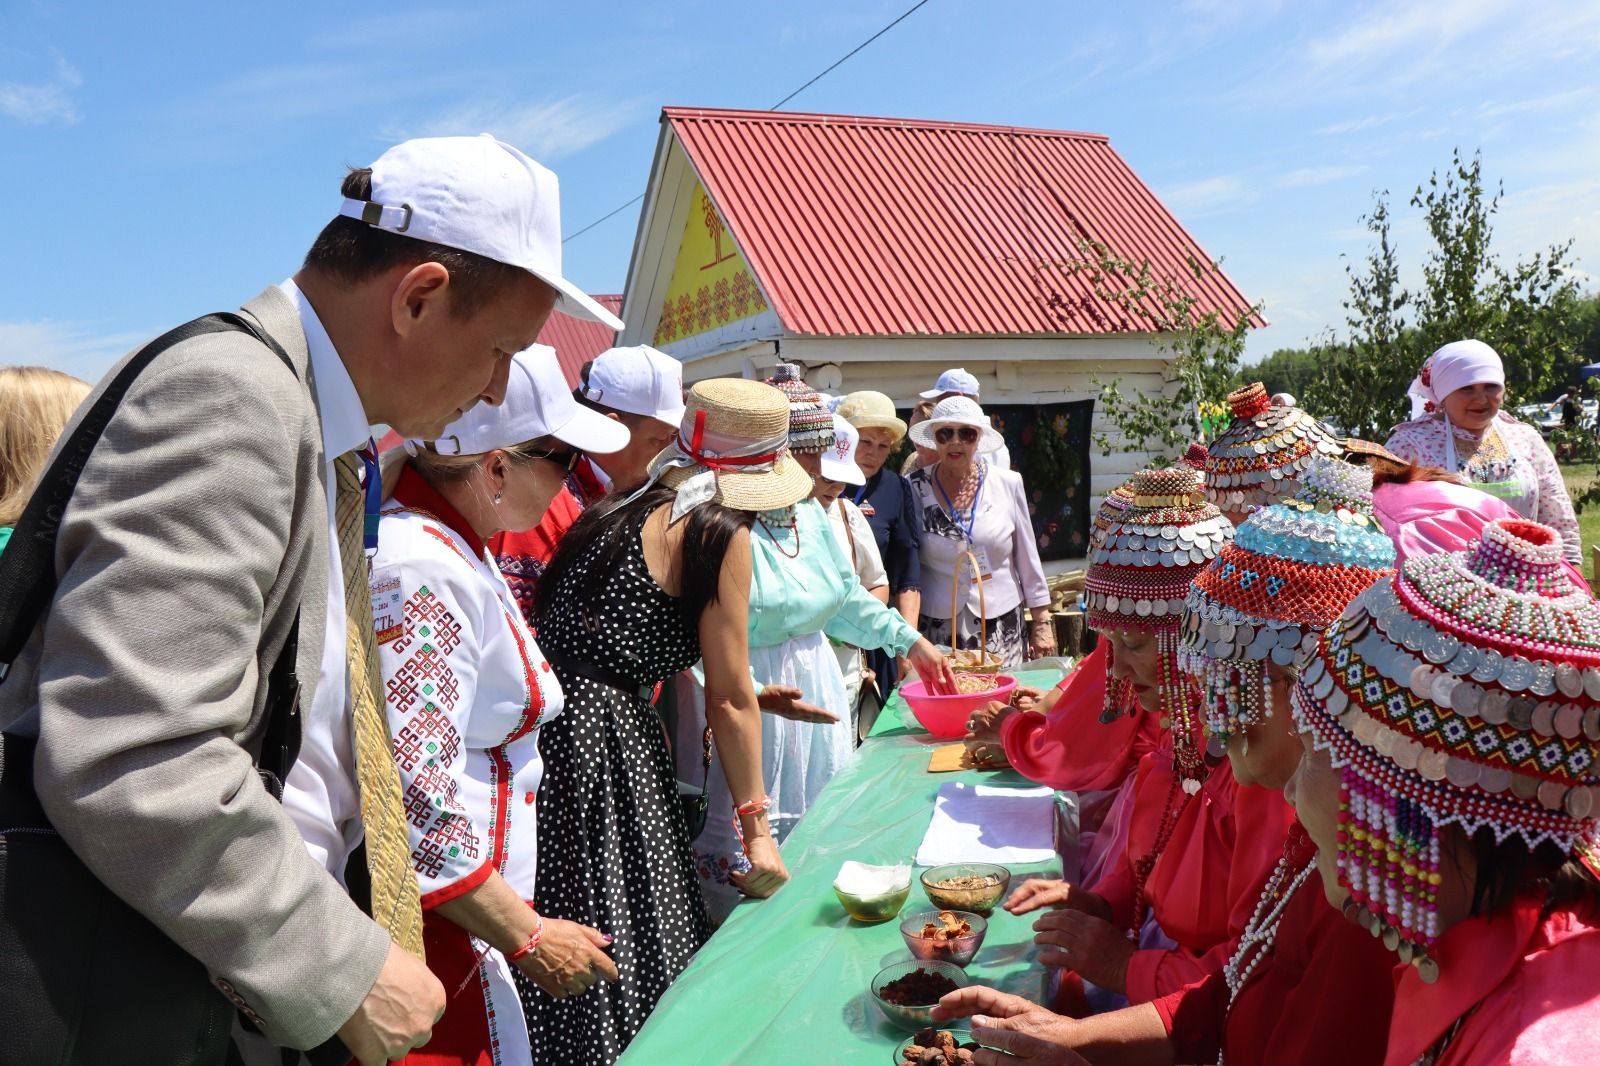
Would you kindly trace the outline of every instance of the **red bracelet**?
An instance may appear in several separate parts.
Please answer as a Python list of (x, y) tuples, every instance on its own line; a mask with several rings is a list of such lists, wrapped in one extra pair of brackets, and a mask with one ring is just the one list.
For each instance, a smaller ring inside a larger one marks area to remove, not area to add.
[(535, 913), (535, 926), (528, 941), (520, 948), (505, 956), (508, 962), (515, 963), (531, 954), (536, 950), (541, 938), (543, 930), (543, 918)]
[(772, 802), (769, 796), (763, 796), (757, 799), (735, 806), (735, 812), (737, 816), (747, 816), (764, 812), (770, 809)]

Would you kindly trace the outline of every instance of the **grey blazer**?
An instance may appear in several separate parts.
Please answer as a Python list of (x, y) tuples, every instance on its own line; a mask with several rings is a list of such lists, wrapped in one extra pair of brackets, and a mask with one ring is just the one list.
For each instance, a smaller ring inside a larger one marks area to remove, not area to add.
[(205, 965), (221, 991), (262, 1020), (265, 1034), (286, 1047), (309, 1048), (329, 1038), (371, 991), (390, 941), (309, 854), (289, 816), (263, 787), (252, 766), (251, 749), (260, 742), (268, 671), (284, 644), (297, 608), (302, 608), (298, 655), (303, 704), (309, 707), (320, 668), (328, 591), (325, 459), (307, 345), (297, 314), (281, 290), (270, 288), (242, 308), (290, 353), (299, 381), (270, 350), (246, 335), (223, 332), (190, 340), (157, 357), (128, 392), (84, 469), (57, 538), (57, 597), (0, 690), (0, 729), (38, 737), (34, 775), (42, 804), (61, 836), (100, 880)]

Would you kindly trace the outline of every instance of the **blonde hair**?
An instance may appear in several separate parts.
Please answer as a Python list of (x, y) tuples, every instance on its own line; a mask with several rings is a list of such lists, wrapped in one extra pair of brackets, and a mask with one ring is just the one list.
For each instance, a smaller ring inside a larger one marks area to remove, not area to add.
[(75, 377), (46, 367), (0, 367), (0, 526), (14, 526), (23, 511), (57, 439), (90, 389), (89, 384)]

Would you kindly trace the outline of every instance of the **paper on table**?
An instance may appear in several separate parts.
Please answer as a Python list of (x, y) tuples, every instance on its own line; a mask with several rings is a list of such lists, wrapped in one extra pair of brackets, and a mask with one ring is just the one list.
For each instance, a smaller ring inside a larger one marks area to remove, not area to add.
[(1049, 787), (1011, 788), (954, 782), (941, 785), (936, 801), (933, 816), (916, 856), (917, 865), (930, 866), (958, 862), (1035, 863), (1047, 861), (1054, 856), (1052, 828), (1053, 792)]

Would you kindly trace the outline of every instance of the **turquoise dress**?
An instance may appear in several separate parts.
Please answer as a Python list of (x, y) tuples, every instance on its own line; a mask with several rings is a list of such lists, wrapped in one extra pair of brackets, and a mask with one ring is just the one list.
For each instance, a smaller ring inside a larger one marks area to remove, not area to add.
[(4, 552), (3, 551), (10, 538), (12, 531), (12, 527), (0, 527), (0, 552)]
[[(808, 499), (795, 506), (795, 529), (784, 528), (771, 514), (752, 528), (752, 580), (749, 619), (749, 657), (755, 683), (798, 686), (807, 700), (840, 717), (839, 725), (796, 722), (766, 713), (761, 716), (764, 784), (772, 805), (768, 813), (775, 838), (780, 845), (833, 775), (855, 755), (855, 745), (843, 680), (829, 637), (860, 647), (904, 654), (919, 639), (915, 628), (861, 587), (848, 556), (830, 530), (827, 516), (816, 502)], [(707, 779), (710, 803), (705, 830), (694, 842), (696, 865), (712, 916), (720, 921), (740, 898), (728, 877), (745, 862), (733, 825), (732, 799), (715, 756)], [(678, 777), (697, 786), (702, 776), (700, 738), (705, 726), (703, 688), (687, 680), (679, 688)]]

